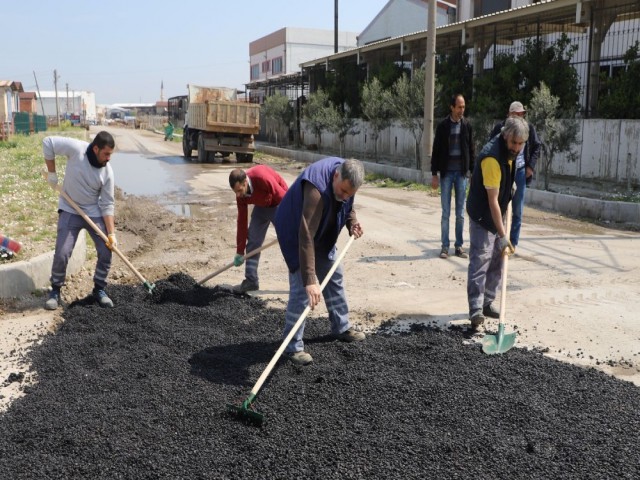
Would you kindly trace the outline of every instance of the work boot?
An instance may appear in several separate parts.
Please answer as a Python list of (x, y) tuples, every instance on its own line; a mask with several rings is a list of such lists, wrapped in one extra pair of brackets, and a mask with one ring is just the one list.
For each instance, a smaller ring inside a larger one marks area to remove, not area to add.
[(308, 353), (304, 351), (300, 351), (298, 352), (286, 352), (284, 355), (294, 364), (300, 366), (305, 366), (311, 364), (313, 360), (312, 356)]
[(447, 259), (449, 255), (449, 251), (448, 248), (444, 248), (444, 246), (441, 250), (440, 255), (439, 253), (440, 258), (445, 259)]
[(335, 334), (334, 337), (339, 340), (345, 342), (349, 342), (363, 341), (365, 338), (365, 333), (357, 331), (351, 328), (339, 334)]
[(464, 259), (468, 258), (468, 255), (462, 247), (456, 247), (455, 250), (455, 254), (457, 257), (464, 258)]
[(257, 281), (253, 281), (248, 279), (244, 279), (241, 284), (233, 287), (233, 290), (238, 293), (245, 293), (251, 291), (255, 291), (259, 290), (259, 284)]
[(483, 327), (483, 324), (485, 320), (485, 316), (480, 311), (476, 311), (478, 312), (473, 313), (470, 319), (471, 325), (471, 330), (474, 332), (478, 332), (482, 331)]
[(109, 298), (104, 289), (98, 288), (94, 288), (93, 292), (92, 292), (95, 299), (101, 307), (106, 308), (112, 308), (115, 306), (110, 298)]
[(47, 310), (56, 310), (60, 303), (60, 288), (53, 288), (49, 293), (48, 298), (45, 303), (44, 308)]
[(483, 311), (482, 312), (485, 317), (493, 318), (495, 319), (499, 319), (500, 315), (500, 313), (492, 304), (488, 304), (483, 307)]

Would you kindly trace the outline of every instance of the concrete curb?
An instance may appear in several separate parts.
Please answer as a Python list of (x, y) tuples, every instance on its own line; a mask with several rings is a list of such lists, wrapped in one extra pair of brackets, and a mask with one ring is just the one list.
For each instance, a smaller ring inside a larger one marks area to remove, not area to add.
[[(30, 260), (20, 261), (0, 266), (0, 298), (12, 298), (28, 294), (36, 290), (48, 287), (50, 284), (50, 278), (54, 252), (52, 251), (47, 253), (40, 255)], [(78, 239), (68, 265), (67, 272), (69, 274), (77, 273), (82, 267), (86, 259), (87, 246), (86, 241), (86, 235), (79, 235)]]
[[(525, 205), (535, 206), (562, 214), (615, 223), (627, 223), (637, 225), (640, 221), (640, 203), (607, 201), (551, 192), (527, 187), (525, 194)], [(376, 173), (397, 180), (403, 180), (424, 184), (422, 172), (414, 169), (374, 163), (363, 161), (366, 171)], [(264, 153), (293, 159), (302, 162), (311, 163), (327, 156), (307, 151), (300, 151), (258, 144), (255, 149)], [(430, 182), (430, 173), (428, 181)]]

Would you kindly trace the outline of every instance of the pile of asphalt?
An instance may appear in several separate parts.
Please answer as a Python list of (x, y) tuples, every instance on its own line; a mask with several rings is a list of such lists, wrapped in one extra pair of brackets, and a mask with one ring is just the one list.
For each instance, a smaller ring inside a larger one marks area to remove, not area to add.
[(329, 325), (326, 317), (309, 318), (305, 332), (306, 344), (316, 363), (300, 369), (285, 361), (279, 362), (254, 403), (267, 420), (260, 428), (243, 422), (227, 414), (226, 403), (241, 404), (280, 345), (284, 311), (267, 308), (261, 300), (196, 285), (192, 278), (177, 274), (157, 283), (152, 296), (142, 287), (113, 286), (108, 291), (116, 305), (114, 309), (101, 309), (89, 300), (75, 303), (64, 310), (65, 321), (55, 335), (48, 335), (30, 356), (38, 381), (0, 417), (0, 479), (89, 478), (93, 479), (140, 478), (527, 478), (561, 479), (640, 478), (640, 389), (596, 371), (556, 362), (536, 352), (514, 349), (503, 355), (485, 355), (477, 343), (465, 342), (464, 334), (417, 327), (407, 334), (391, 334), (386, 328), (357, 344), (339, 343), (328, 336)]

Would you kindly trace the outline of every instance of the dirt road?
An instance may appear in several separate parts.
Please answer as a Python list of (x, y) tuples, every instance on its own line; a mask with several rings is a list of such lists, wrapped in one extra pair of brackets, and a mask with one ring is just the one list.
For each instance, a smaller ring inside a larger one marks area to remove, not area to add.
[[(509, 262), (508, 288), (506, 316), (507, 331), (518, 330), (518, 347), (545, 349), (552, 358), (599, 369), (640, 386), (640, 324), (634, 311), (640, 302), (640, 259), (633, 254), (640, 234), (603, 228), (526, 207), (519, 251)], [(356, 195), (356, 207), (366, 235), (354, 243), (344, 260), (347, 290), (353, 321), (366, 331), (385, 321), (395, 321), (401, 329), (415, 322), (426, 322), (441, 326), (468, 326), (466, 287), (467, 261), (456, 257), (440, 260), (440, 197), (418, 192), (364, 185)], [(199, 279), (232, 261), (235, 242), (235, 199), (228, 185), (228, 173), (236, 164), (221, 164), (201, 169), (187, 180), (191, 191), (178, 201), (188, 205), (191, 217), (179, 217), (149, 199), (121, 198), (117, 205), (117, 224), (122, 250), (147, 279), (154, 281), (180, 271)], [(37, 334), (51, 328), (60, 319), (39, 309), (43, 299), (29, 296), (8, 308), (0, 325), (0, 362), (0, 380), (14, 372), (25, 371), (19, 360)], [(119, 153), (136, 152), (156, 158), (173, 158), (167, 165), (174, 172), (187, 167), (180, 159), (181, 144), (164, 142), (160, 134), (112, 128)], [(259, 295), (284, 307), (288, 286), (285, 266), (277, 245), (262, 253)], [(89, 260), (85, 271), (71, 278), (63, 294), (67, 302), (88, 294), (94, 261)], [(255, 159), (279, 170), (290, 183), (304, 165), (270, 157)], [(110, 277), (112, 282), (136, 284), (139, 280), (116, 258)], [(208, 285), (240, 283), (244, 270), (232, 268), (209, 281)], [(20, 392), (19, 382), (1, 386), (0, 409)], [(326, 313), (322, 305), (311, 317)], [(497, 320), (489, 323), (489, 331), (497, 329)], [(338, 245), (347, 242), (344, 233)]]

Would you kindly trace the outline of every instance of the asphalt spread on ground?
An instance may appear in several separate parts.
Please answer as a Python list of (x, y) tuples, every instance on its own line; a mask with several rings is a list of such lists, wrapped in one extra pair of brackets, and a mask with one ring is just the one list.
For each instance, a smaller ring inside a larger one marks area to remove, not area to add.
[(254, 406), (266, 416), (260, 428), (228, 415), (226, 404), (241, 405), (280, 344), (284, 317), (282, 309), (267, 308), (262, 300), (199, 285), (188, 275), (178, 274), (158, 282), (151, 296), (142, 286), (111, 286), (107, 289), (116, 306), (107, 311), (88, 298), (66, 307), (62, 327), (29, 353), (38, 381), (0, 417), (0, 479), (90, 478), (95, 479), (212, 478), (377, 478), (640, 479), (640, 389), (593, 369), (585, 369), (546, 358), (540, 353), (515, 348), (502, 355), (485, 355), (477, 343), (466, 342), (464, 333), (415, 326), (408, 334), (393, 333), (393, 319), (363, 342), (348, 345), (330, 338), (328, 318), (309, 318), (305, 332), (306, 347), (316, 361), (308, 367), (297, 367), (282, 359), (263, 387)]

